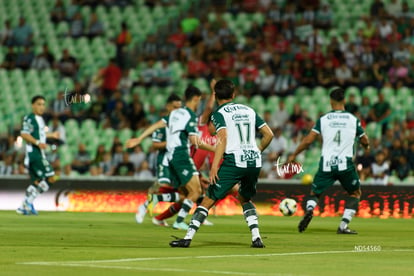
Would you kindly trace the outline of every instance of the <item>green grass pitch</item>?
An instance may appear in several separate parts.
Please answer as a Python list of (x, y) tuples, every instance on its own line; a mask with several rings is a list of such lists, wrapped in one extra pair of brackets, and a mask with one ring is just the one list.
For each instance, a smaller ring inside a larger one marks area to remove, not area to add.
[(149, 216), (140, 226), (135, 223), (134, 214), (118, 213), (93, 213), (41, 212), (39, 216), (19, 216), (10, 211), (2, 211), (0, 215), (0, 275), (56, 275), (61, 276), (100, 275), (181, 275), (375, 275), (414, 275), (414, 223), (412, 219), (369, 219), (355, 218), (350, 226), (358, 231), (360, 235), (337, 235), (336, 231), (340, 218), (325, 218), (315, 217), (305, 233), (297, 233), (298, 217), (282, 217), (260, 216), (261, 232), (266, 248), (262, 249), (250, 248), (250, 234), (242, 216), (233, 216), (209, 217), (215, 226), (202, 226), (189, 248), (170, 248), (168, 244), (172, 239), (171, 234), (182, 238), (185, 232), (152, 225)]

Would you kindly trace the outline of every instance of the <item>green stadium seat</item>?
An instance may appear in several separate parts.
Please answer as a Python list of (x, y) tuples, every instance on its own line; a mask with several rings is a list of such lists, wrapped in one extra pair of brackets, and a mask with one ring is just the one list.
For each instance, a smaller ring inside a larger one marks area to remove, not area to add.
[(274, 112), (277, 110), (278, 110), (279, 101), (280, 101), (279, 97), (273, 95), (268, 98), (266, 102), (266, 110), (268, 110), (273, 113)]

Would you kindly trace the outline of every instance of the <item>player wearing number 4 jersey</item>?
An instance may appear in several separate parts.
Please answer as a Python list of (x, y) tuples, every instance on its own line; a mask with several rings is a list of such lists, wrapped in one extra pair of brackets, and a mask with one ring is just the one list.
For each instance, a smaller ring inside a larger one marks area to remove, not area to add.
[(322, 152), (318, 170), (314, 178), (311, 190), (310, 196), (306, 203), (306, 212), (298, 227), (299, 232), (305, 231), (313, 216), (313, 211), (318, 202), (320, 195), (337, 180), (341, 183), (342, 187), (348, 192), (349, 197), (346, 203), (342, 220), (337, 230), (337, 234), (357, 234), (357, 232), (348, 228), (348, 225), (357, 211), (361, 194), (360, 183), (359, 178), (352, 160), (354, 153), (354, 147), (355, 137), (359, 138), (361, 145), (368, 150), (369, 146), (369, 141), (367, 136), (364, 132), (358, 119), (350, 113), (345, 111), (344, 104), (345, 106), (344, 91), (342, 88), (336, 88), (330, 94), (330, 99), (333, 110), (319, 118), (312, 130), (303, 140), (292, 155), (288, 158), (288, 162), (294, 161), (297, 155), (307, 148), (316, 139), (319, 134), (322, 138)]
[[(234, 85), (231, 81), (225, 80), (219, 80), (214, 87), (219, 108), (212, 114), (212, 120), (217, 132), (217, 142), (216, 149), (210, 173), (210, 181), (211, 183), (203, 200), (196, 210), (191, 219), (189, 228), (184, 238), (169, 242), (171, 247), (189, 247), (190, 244), (196, 232), (207, 217), (209, 210), (217, 200), (224, 198), (234, 185), (240, 182), (239, 195), (239, 200), (242, 205), (244, 216), (252, 234), (252, 247), (260, 248), (264, 247), (259, 233), (258, 220), (256, 209), (250, 199), (256, 194), (256, 185), (261, 166), (261, 153), (268, 145), (273, 137), (273, 133), (263, 120), (258, 116), (254, 110), (247, 106), (233, 103), (234, 93)], [(255, 137), (257, 128), (263, 136), (259, 147), (256, 143)], [(223, 162), (219, 165), (222, 158)]]

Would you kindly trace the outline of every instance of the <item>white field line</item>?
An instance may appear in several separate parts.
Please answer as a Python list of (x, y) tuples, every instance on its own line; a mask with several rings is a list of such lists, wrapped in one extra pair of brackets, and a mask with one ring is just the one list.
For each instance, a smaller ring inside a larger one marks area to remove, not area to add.
[[(142, 267), (120, 266), (104, 265), (98, 264), (76, 263), (49, 263), (45, 262), (40, 265), (48, 266), (52, 266), (75, 267), (82, 267), (108, 269), (134, 270), (139, 271), (149, 271), (172, 272), (187, 272), (197, 274), (202, 273), (206, 273), (210, 275), (212, 274), (233, 275), (242, 275), (263, 276), (267, 275), (276, 276), (294, 276), (291, 274), (260, 273), (248, 272), (224, 271), (210, 270), (195, 270), (175, 268), (158, 268)], [(22, 264), (30, 264), (28, 263), (19, 263)], [(29, 263), (32, 264), (34, 263)]]
[(353, 250), (339, 251), (324, 251), (302, 252), (273, 253), (259, 254), (246, 254), (218, 255), (196, 256), (191, 256), (169, 257), (168, 256), (162, 257), (129, 258), (120, 259), (98, 260), (72, 261), (48, 262), (21, 262), (16, 264), (33, 265), (66, 265), (83, 264), (112, 263), (134, 262), (168, 260), (198, 259), (230, 258), (247, 257), (261, 257), (284, 256), (313, 255), (332, 254), (362, 253), (379, 252), (414, 252), (414, 249), (397, 249), (395, 250), (367, 251), (357, 251)]

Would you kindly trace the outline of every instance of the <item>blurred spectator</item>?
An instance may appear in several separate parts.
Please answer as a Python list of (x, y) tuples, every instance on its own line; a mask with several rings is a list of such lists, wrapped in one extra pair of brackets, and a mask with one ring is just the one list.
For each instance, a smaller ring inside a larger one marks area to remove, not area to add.
[(370, 9), (370, 13), (371, 17), (377, 17), (381, 15), (383, 15), (385, 6), (383, 2), (380, 0), (373, 0), (373, 4), (372, 2)]
[(50, 52), (47, 44), (44, 44), (42, 48), (42, 52), (36, 56), (33, 60), (31, 64), (31, 68), (38, 70), (40, 70), (52, 68), (54, 67), (55, 58), (51, 52)]
[(284, 97), (289, 95), (293, 95), (295, 90), (297, 86), (297, 82), (290, 72), (288, 67), (286, 66), (285, 66), (280, 69), (280, 73), (276, 76), (274, 88), (274, 91), (277, 96)]
[(147, 62), (145, 68), (141, 71), (140, 80), (139, 84), (144, 86), (144, 87), (148, 88), (156, 84), (155, 82), (157, 77), (157, 70), (154, 65), (155, 65), (155, 61), (153, 58), (149, 58)]
[(1, 68), (3, 68), (7, 70), (11, 70), (15, 68), (16, 63), (17, 59), (17, 55), (14, 51), (14, 47), (10, 46), (8, 47), (8, 51), (4, 58), (4, 59), (1, 65)]
[(158, 67), (156, 79), (157, 85), (161, 87), (165, 87), (170, 85), (172, 84), (173, 74), (171, 67), (167, 58), (163, 58), (161, 62), (161, 65), (159, 69)]
[(377, 102), (373, 105), (371, 110), (370, 113), (370, 120), (381, 124), (382, 126), (382, 134), (384, 134), (386, 129), (387, 129), (388, 123), (391, 113), (391, 108), (390, 104), (386, 101), (384, 96), (381, 92), (378, 95), (378, 102)]
[(74, 158), (73, 162), (72, 163), (72, 169), (80, 173), (81, 174), (83, 174), (89, 171), (89, 169), (91, 162), (91, 158), (89, 153), (88, 153), (84, 144), (79, 144), (78, 147), (78, 151)]
[(33, 35), (33, 31), (31, 27), (26, 23), (25, 18), (21, 17), (19, 21), (19, 25), (13, 30), (13, 44), (16, 46), (28, 46), (32, 44)]
[(388, 14), (389, 15), (394, 18), (398, 18), (401, 14), (402, 10), (402, 5), (400, 1), (402, 0), (390, 0), (390, 1), (386, 6), (386, 10)]
[(56, 98), (51, 101), (49, 106), (50, 114), (48, 117), (58, 117), (60, 121), (64, 122), (67, 118), (68, 119), (71, 114), (70, 108), (69, 107), (65, 99), (66, 95), (63, 91), (59, 91)]
[(130, 69), (126, 69), (122, 70), (122, 75), (120, 80), (118, 84), (118, 90), (121, 91), (122, 95), (123, 98), (129, 95), (130, 95), (131, 89), (133, 85), (133, 81), (130, 77)]
[(407, 153), (407, 159), (409, 166), (410, 164), (411, 169), (413, 169), (414, 171), (414, 144), (412, 141), (409, 145), (409, 147)]
[(318, 29), (319, 28), (326, 30), (331, 28), (333, 16), (332, 12), (328, 4), (324, 3), (326, 4), (322, 4), (320, 8), (316, 13), (316, 16), (315, 25)]
[(70, 54), (68, 49), (64, 49), (62, 53), (62, 58), (58, 61), (57, 66), (58, 69), (61, 75), (61, 77), (69, 77), (75, 79), (79, 68), (79, 63), (78, 65), (77, 59)]
[(260, 95), (266, 98), (268, 98), (272, 93), (275, 82), (276, 77), (275, 76), (272, 72), (271, 68), (269, 65), (265, 67), (264, 71), (264, 75), (260, 76), (259, 77), (258, 83), (259, 83), (258, 87), (258, 91)]
[(84, 24), (81, 13), (79, 12), (77, 12), (72, 19), (70, 23), (70, 26), (69, 35), (74, 38), (78, 38), (82, 36), (84, 33)]
[(66, 19), (66, 12), (63, 1), (61, 0), (57, 0), (54, 5), (51, 12), (51, 16), (50, 17), (52, 22), (56, 24)]
[(114, 140), (111, 152), (112, 154), (112, 162), (111, 166), (114, 167), (115, 167), (120, 163), (121, 163), (123, 159), (122, 154), (123, 156), (123, 146), (120, 142), (118, 137), (115, 137)]
[[(286, 138), (282, 135), (282, 129), (278, 127), (279, 128), (277, 128), (273, 130), (274, 134), (274, 137), (267, 148), (263, 151), (263, 157), (264, 163), (262, 168), (265, 173), (269, 173), (272, 168), (276, 163), (278, 159), (282, 156), (287, 149), (287, 142)], [(283, 162), (278, 162), (281, 163)]]
[(358, 111), (359, 106), (355, 102), (355, 94), (351, 93), (353, 94), (350, 94), (348, 99), (345, 105), (345, 110), (355, 115)]
[(78, 12), (80, 11), (79, 0), (72, 0), (71, 2), (66, 9), (66, 19), (69, 21), (71, 21)]
[(11, 154), (6, 154), (4, 158), (4, 161), (0, 162), (0, 176), (16, 174), (15, 167), (13, 157), (15, 155)]
[(323, 86), (326, 87), (331, 87), (335, 85), (336, 85), (336, 80), (335, 71), (331, 60), (326, 60), (325, 63), (324, 67), (318, 72), (318, 83)]
[(286, 122), (287, 124), (290, 115), (289, 114), (285, 107), (285, 103), (283, 99), (280, 99), (278, 104), (278, 108), (275, 108), (272, 114), (272, 118), (271, 121), (276, 123), (276, 125), (270, 125), (271, 128), (279, 127), (283, 129), (286, 127)]
[[(59, 141), (54, 141), (54, 143), (61, 144), (66, 142), (66, 132), (65, 128), (59, 120), (59, 118), (58, 116), (54, 116), (52, 119), (51, 123), (49, 125), (49, 132), (58, 132), (59, 134), (59, 138), (57, 139), (55, 139)], [(48, 139), (50, 139), (49, 137)]]
[(135, 174), (135, 177), (140, 180), (149, 180), (153, 178), (154, 176), (151, 171), (149, 167), (149, 162), (145, 160), (144, 160), (139, 168)]
[(129, 154), (126, 152), (125, 151), (122, 155), (122, 162), (121, 162), (115, 167), (113, 175), (118, 176), (133, 176), (134, 174), (134, 167), (133, 163), (130, 162), (129, 158)]
[(87, 112), (87, 117), (92, 119), (98, 123), (103, 119), (104, 119), (106, 105), (104, 96), (102, 94), (98, 94), (95, 100), (94, 98), (91, 103)]
[(103, 160), (100, 162), (99, 163), (100, 170), (101, 174), (106, 175), (111, 175), (113, 174), (113, 170), (111, 157), (111, 153), (109, 152), (105, 152), (103, 156)]
[(101, 36), (104, 34), (104, 27), (103, 23), (99, 20), (96, 13), (93, 13), (90, 15), (89, 24), (87, 28), (86, 27), (85, 34), (89, 37), (87, 38), (92, 39), (96, 37)]
[(117, 63), (121, 68), (122, 69), (126, 67), (127, 63), (127, 57), (128, 53), (127, 48), (128, 46), (131, 42), (132, 37), (127, 25), (125, 22), (121, 22), (121, 31), (117, 36), (115, 40), (116, 48), (116, 59)]
[(17, 56), (16, 63), (16, 67), (22, 69), (22, 70), (26, 70), (30, 68), (31, 65), (34, 58), (34, 54), (30, 46), (26, 46), (23, 51), (19, 52), (19, 53)]
[(145, 124), (146, 118), (146, 114), (144, 110), (141, 102), (135, 102), (137, 103), (133, 103), (132, 108), (128, 117), (131, 123), (131, 129), (135, 131), (136, 130), (144, 126)]
[(394, 169), (398, 178), (402, 181), (410, 175), (410, 172), (412, 169), (410, 165), (407, 160), (407, 158), (405, 155), (401, 155), (400, 157), (399, 155), (399, 166)]
[(118, 87), (120, 81), (122, 76), (122, 74), (121, 70), (116, 63), (116, 60), (113, 58), (111, 58), (108, 65), (100, 72), (100, 77), (103, 78), (102, 89), (102, 91), (106, 99), (110, 99)]
[(10, 20), (5, 20), (4, 23), (4, 27), (0, 32), (0, 44), (6, 46), (11, 46), (13, 42), (13, 31), (11, 27)]
[(134, 166), (135, 170), (138, 170), (143, 162), (144, 162), (146, 158), (146, 154), (142, 151), (142, 147), (139, 145), (135, 147), (129, 157), (130, 162), (132, 162)]
[(183, 19), (182, 20), (180, 24), (182, 29), (183, 33), (188, 34), (189, 34), (195, 30), (200, 24), (200, 20), (194, 16), (194, 13), (190, 11), (187, 16)]
[(152, 34), (149, 34), (144, 42), (139, 45), (140, 49), (138, 50), (141, 57), (145, 59), (152, 58), (156, 58), (159, 53), (160, 46), (157, 40), (156, 41), (156, 36)]
[(93, 159), (92, 164), (97, 165), (104, 161), (104, 155), (106, 154), (105, 145), (103, 144), (99, 144), (96, 150), (96, 152), (94, 160)]
[(352, 72), (347, 65), (348, 64), (342, 63), (341, 66), (335, 69), (335, 75), (339, 85), (343, 87), (346, 87), (350, 85), (351, 83), (352, 76)]
[(254, 92), (256, 88), (256, 84), (259, 82), (259, 70), (254, 62), (253, 58), (249, 56), (246, 60), (246, 64), (241, 70), (239, 76), (240, 81), (240, 85), (244, 93), (245, 94), (249, 96)]
[(372, 164), (376, 161), (372, 155), (370, 150), (363, 150), (363, 154), (356, 157), (357, 171), (358, 169), (359, 176), (361, 181), (365, 181), (370, 175), (371, 168)]
[(187, 66), (187, 77), (191, 79), (193, 79), (206, 76), (207, 70), (207, 66), (200, 56), (200, 55), (195, 53), (188, 61)]
[(371, 171), (372, 179), (371, 183), (374, 185), (381, 185), (385, 186), (389, 184), (389, 169), (390, 169), (388, 161), (385, 159), (385, 155), (384, 152), (380, 151), (375, 155), (375, 161), (371, 166)]
[(402, 83), (406, 81), (408, 77), (408, 69), (400, 60), (396, 59), (395, 59), (392, 66), (389, 70), (388, 73), (388, 77), (390, 82), (394, 87), (398, 87), (398, 83)]
[(300, 85), (301, 85), (312, 88), (315, 87), (317, 79), (317, 71), (310, 60), (306, 60), (304, 66), (302, 74), (302, 76), (299, 81)]

